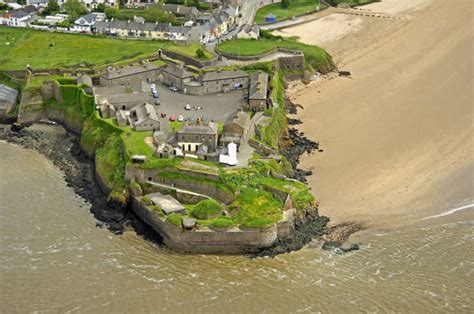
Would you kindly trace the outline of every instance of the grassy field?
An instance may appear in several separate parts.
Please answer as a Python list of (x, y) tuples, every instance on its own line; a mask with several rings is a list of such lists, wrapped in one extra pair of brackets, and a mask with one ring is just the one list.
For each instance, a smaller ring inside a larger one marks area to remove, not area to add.
[(226, 41), (219, 45), (218, 49), (223, 52), (243, 56), (253, 56), (265, 53), (275, 48), (283, 48), (299, 50), (303, 52), (308, 63), (316, 70), (322, 73), (330, 72), (334, 67), (331, 56), (322, 48), (301, 43), (294, 40), (286, 39), (277, 40), (275, 39), (264, 39), (262, 38), (258, 40), (250, 39), (238, 39)]
[[(170, 46), (171, 42), (157, 41), (145, 41), (102, 38), (84, 35), (53, 33), (42, 31), (36, 31), (28, 29), (0, 27), (0, 70), (5, 70), (22, 69), (28, 64), (34, 68), (50, 68), (59, 67), (76, 66), (82, 63), (97, 65), (112, 63), (121, 60), (130, 59), (142, 55), (154, 54), (158, 49)], [(49, 45), (54, 43), (54, 47)]]
[[(257, 11), (256, 16), (256, 24), (265, 24), (265, 17), (270, 13), (274, 14), (278, 21), (286, 20), (292, 17), (301, 15), (316, 11), (317, 5), (317, 1), (313, 0), (290, 0), (290, 4), (288, 8), (283, 8), (280, 3), (272, 4), (261, 8)], [(320, 9), (326, 8), (326, 5), (320, 4)]]
[[(215, 57), (214, 54), (208, 51), (201, 45), (197, 43), (193, 43), (185, 46), (172, 45), (166, 49), (168, 50), (180, 53), (200, 60), (209, 60)], [(204, 53), (204, 57), (200, 58), (199, 59), (196, 55), (196, 50), (200, 48), (203, 49)]]

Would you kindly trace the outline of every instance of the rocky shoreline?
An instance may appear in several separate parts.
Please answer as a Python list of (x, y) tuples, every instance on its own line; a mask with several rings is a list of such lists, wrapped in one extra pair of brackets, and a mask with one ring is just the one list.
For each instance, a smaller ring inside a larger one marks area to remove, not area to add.
[[(91, 204), (90, 211), (97, 220), (96, 227), (105, 227), (115, 234), (122, 234), (126, 227), (131, 226), (135, 229), (137, 233), (157, 243), (161, 243), (161, 238), (157, 235), (151, 232), (146, 225), (127, 208), (111, 207), (95, 178), (94, 171), (94, 162), (83, 153), (80, 147), (78, 135), (65, 130), (59, 125), (43, 127), (27, 127), (13, 132), (8, 124), (0, 127), (0, 140), (26, 148), (31, 149), (43, 155), (64, 173), (65, 180), (68, 186), (74, 189), (75, 193), (82, 197)], [(59, 130), (54, 130), (50, 128), (62, 128)]]
[[(46, 132), (44, 126), (40, 127), (33, 126), (22, 128), (18, 130), (12, 130), (10, 125), (2, 125), (0, 129), (0, 140), (26, 148), (34, 150), (43, 155), (64, 173), (66, 184), (92, 205), (90, 211), (97, 220), (96, 227), (105, 227), (115, 234), (122, 234), (126, 228), (130, 226), (141, 236), (145, 239), (160, 245), (164, 242), (160, 235), (155, 232), (129, 209), (111, 205), (107, 200), (94, 175), (94, 162), (82, 152), (79, 141), (79, 136), (58, 125), (46, 126), (46, 128), (60, 128), (54, 132)], [(277, 255), (299, 250), (315, 238), (324, 239), (333, 239), (330, 235), (332, 228), (326, 228), (329, 218), (316, 215), (317, 211), (310, 211), (305, 217), (297, 219), (294, 232), (291, 237), (279, 240), (272, 246), (249, 256), (252, 258), (268, 256), (273, 258)], [(294, 129), (290, 129), (289, 133), (294, 145), (286, 150), (290, 161), (295, 170), (293, 177), (300, 180), (312, 173), (296, 168), (299, 160), (299, 156), (305, 152), (313, 151), (318, 148), (317, 144), (304, 137)]]

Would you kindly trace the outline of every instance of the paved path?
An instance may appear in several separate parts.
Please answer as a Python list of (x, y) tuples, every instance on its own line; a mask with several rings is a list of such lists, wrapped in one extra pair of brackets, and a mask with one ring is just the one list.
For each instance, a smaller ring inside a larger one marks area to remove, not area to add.
[(206, 195), (194, 192), (191, 191), (178, 188), (175, 187), (170, 185), (159, 183), (158, 183), (151, 181), (147, 181), (147, 183), (148, 183), (155, 186), (164, 188), (169, 189), (175, 190), (177, 192), (193, 195), (208, 198), (206, 199), (210, 199), (210, 197)]
[(336, 13), (365, 16), (368, 17), (382, 18), (397, 19), (402, 19), (406, 17), (398, 15), (393, 15), (365, 10), (362, 8), (353, 8), (349, 9), (333, 7), (330, 7), (324, 10), (304, 16), (299, 17), (294, 20), (287, 20), (275, 23), (264, 25), (260, 25), (261, 29), (270, 30), (275, 30), (298, 25), (313, 21), (330, 15)]
[(247, 140), (253, 137), (255, 133), (255, 125), (256, 123), (260, 118), (263, 114), (263, 112), (257, 112), (252, 118), (250, 122), (250, 127), (246, 137), (241, 145), (239, 149), (238, 158), (238, 162), (236, 166), (237, 167), (246, 167), (248, 164), (248, 160), (252, 157), (254, 150), (249, 144)]

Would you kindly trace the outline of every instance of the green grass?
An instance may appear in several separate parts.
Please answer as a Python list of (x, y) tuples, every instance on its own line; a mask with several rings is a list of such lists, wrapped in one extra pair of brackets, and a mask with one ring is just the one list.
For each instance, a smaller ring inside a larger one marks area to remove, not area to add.
[[(163, 41), (148, 41), (128, 40), (96, 37), (80, 34), (73, 34), (53, 33), (42, 31), (37, 31), (29, 29), (2, 27), (0, 29), (0, 70), (4, 70), (23, 69), (28, 64), (34, 68), (40, 69), (60, 67), (77, 66), (82, 63), (87, 64), (99, 65), (112, 63), (121, 60), (130, 59), (138, 56), (156, 53), (158, 49), (168, 47), (172, 43)], [(48, 46), (52, 43), (54, 43), (53, 47)], [(10, 41), (10, 45), (5, 44)]]
[(243, 189), (242, 189), (236, 200), (232, 204), (231, 210), (236, 210), (237, 212), (234, 217), (236, 222), (248, 228), (268, 228), (278, 221), (281, 220), (283, 216), (282, 211), (283, 204), (279, 200), (275, 198), (268, 192), (258, 189), (248, 187)]
[(302, 51), (305, 56), (306, 61), (316, 70), (322, 73), (327, 73), (333, 70), (334, 66), (331, 56), (323, 49), (319, 47), (301, 43), (291, 39), (268, 39), (260, 38), (259, 40), (251, 39), (237, 39), (225, 41), (218, 46), (219, 51), (232, 54), (236, 56), (238, 55), (243, 56), (256, 56), (270, 51), (276, 48), (284, 48)]
[[(310, 13), (316, 11), (317, 5), (317, 0), (290, 0), (290, 4), (288, 8), (283, 8), (281, 3), (271, 4), (261, 8), (257, 11), (256, 16), (256, 24), (265, 24), (265, 17), (270, 13), (274, 14), (278, 21), (286, 20), (291, 18), (294, 16), (298, 16)], [(326, 8), (327, 6), (321, 3), (320, 9)]]
[(181, 226), (182, 224), (182, 215), (174, 213), (170, 214), (171, 215), (166, 216), (166, 221), (167, 221), (177, 226)]
[(381, 0), (328, 0), (328, 3), (334, 6), (337, 6), (338, 4), (345, 3), (349, 4), (350, 6), (354, 6), (363, 5), (375, 2), (379, 2)]
[(211, 227), (218, 228), (229, 228), (234, 226), (235, 224), (235, 223), (231, 218), (222, 216), (213, 220), (210, 224)]
[[(203, 45), (196, 43), (192, 43), (185, 46), (175, 45), (170, 46), (166, 49), (175, 52), (180, 53), (187, 56), (202, 60), (209, 60), (215, 57), (213, 53), (205, 49)], [(200, 58), (199, 59), (196, 55), (196, 50), (200, 48), (203, 49), (204, 53), (204, 57)]]
[(222, 212), (223, 209), (221, 204), (220, 204), (214, 200), (210, 199), (206, 200), (201, 201), (194, 206), (193, 206), (192, 210), (192, 214), (195, 218), (200, 219), (208, 219)]

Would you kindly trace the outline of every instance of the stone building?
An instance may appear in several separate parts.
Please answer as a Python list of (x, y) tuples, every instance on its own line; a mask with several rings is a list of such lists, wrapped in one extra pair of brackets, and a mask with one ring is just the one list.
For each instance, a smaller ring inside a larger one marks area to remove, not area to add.
[(152, 64), (146, 64), (140, 65), (127, 67), (115, 70), (109, 71), (104, 74), (100, 76), (100, 85), (109, 87), (116, 86), (124, 86), (136, 89), (137, 90), (141, 89), (142, 85), (142, 81), (147, 83), (151, 83), (157, 81), (159, 73), (159, 68)]
[(241, 142), (246, 139), (248, 132), (250, 128), (250, 117), (246, 112), (240, 111), (233, 115), (231, 119), (225, 123), (224, 128), (223, 135), (221, 139), (221, 145), (226, 146), (230, 143), (234, 143), (240, 146)]
[(289, 70), (304, 70), (305, 66), (305, 59), (303, 54), (301, 53), (300, 53), (293, 56), (281, 57), (278, 60), (278, 69)]
[(14, 107), (17, 101), (18, 93), (18, 91), (3, 84), (0, 84), (0, 116), (3, 116), (9, 113)]
[(227, 92), (237, 89), (245, 89), (249, 87), (249, 74), (241, 70), (235, 70), (233, 71), (213, 71), (205, 73), (201, 76), (200, 81), (202, 85), (202, 90), (204, 94), (216, 93)]
[(250, 82), (249, 92), (248, 99), (249, 106), (249, 110), (254, 111), (258, 111), (265, 110), (267, 107), (268, 79), (268, 74), (262, 71), (259, 71), (252, 74)]
[(167, 67), (163, 68), (162, 73), (163, 81), (164, 85), (177, 87), (179, 90), (183, 91), (185, 82), (190, 82), (193, 77), (193, 75), (185, 69), (181, 67), (169, 65)]
[(218, 128), (217, 124), (211, 122), (207, 125), (185, 125), (181, 130), (177, 132), (177, 138), (178, 146), (182, 148), (183, 151), (193, 153), (197, 153), (198, 149), (204, 150), (208, 153), (215, 152), (217, 148), (218, 136)]
[(137, 131), (160, 130), (160, 124), (158, 116), (155, 109), (153, 105), (146, 103), (134, 107), (130, 110), (130, 114), (128, 116), (129, 125), (135, 130)]
[(129, 110), (134, 107), (141, 104), (146, 103), (153, 103), (154, 100), (150, 92), (134, 92), (130, 93), (119, 94), (101, 95), (96, 95), (96, 102), (100, 107), (104, 104), (109, 104), (113, 106), (117, 110)]

